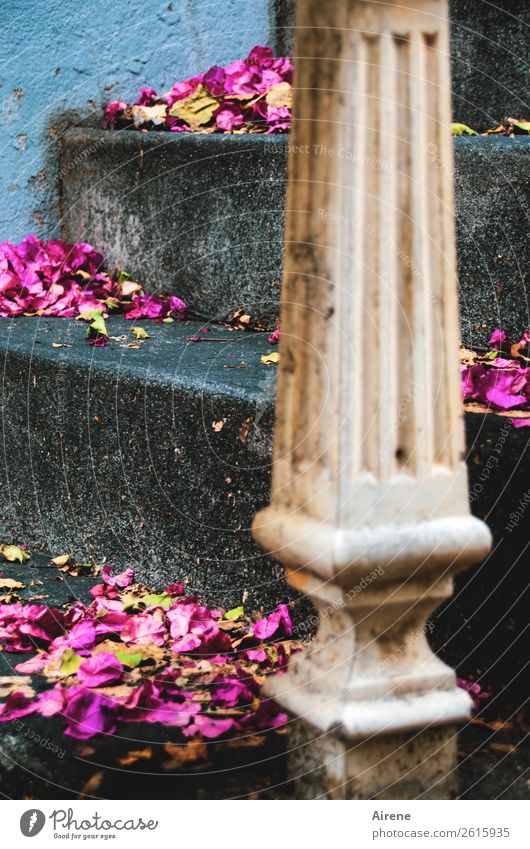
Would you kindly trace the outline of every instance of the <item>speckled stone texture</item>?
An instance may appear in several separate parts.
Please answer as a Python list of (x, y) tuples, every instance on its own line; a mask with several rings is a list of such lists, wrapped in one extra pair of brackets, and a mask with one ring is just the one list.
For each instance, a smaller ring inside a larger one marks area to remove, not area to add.
[[(85, 327), (73, 320), (20, 318), (0, 320), (1, 406), (2, 453), (0, 459), (0, 535), (1, 541), (46, 546), (55, 556), (69, 550), (81, 558), (137, 567), (138, 575), (158, 586), (168, 580), (189, 577), (191, 588), (204, 592), (209, 603), (219, 600), (236, 606), (248, 590), (247, 608), (268, 608), (289, 594), (281, 567), (261, 554), (251, 537), (250, 524), (257, 510), (269, 501), (271, 447), (275, 369), (260, 363), (260, 355), (273, 350), (265, 334), (232, 332), (217, 327), (209, 336), (229, 339), (229, 343), (188, 343), (201, 325), (141, 323), (151, 335), (138, 351), (124, 347), (131, 339), (130, 321), (110, 320), (110, 334), (128, 338), (94, 350), (84, 340)], [(466, 414), (467, 453), (472, 511), (492, 529), (495, 545), (489, 558), (458, 578), (455, 596), (433, 617), (434, 629), (427, 634), (434, 650), (463, 677), (476, 678), (516, 706), (530, 694), (524, 673), (528, 591), (525, 555), (530, 517), (530, 428), (513, 429), (508, 418), (492, 414)], [(314, 614), (296, 606), (297, 636), (310, 637), (315, 627)], [(211, 424), (227, 418), (218, 432)], [(52, 348), (52, 341), (73, 347)]]
[(466, 122), (478, 130), (486, 130), (508, 116), (528, 119), (530, 112), (530, 84), (528, 72), (530, 60), (530, 46), (528, 36), (530, 24), (530, 5), (527, 0), (450, 0), (453, 109), (455, 121)]
[[(187, 341), (200, 330), (200, 324), (143, 324), (150, 336), (138, 351), (126, 347), (132, 341), (131, 322), (119, 318), (108, 322), (109, 333), (119, 338), (105, 348), (92, 348), (85, 342), (85, 326), (72, 320), (21, 318), (1, 321), (0, 354), (4, 376), (2, 388), (1, 539), (14, 538), (32, 545), (43, 541), (54, 554), (72, 550), (81, 557), (136, 566), (139, 577), (159, 585), (168, 580), (189, 578), (191, 591), (206, 592), (210, 602), (221, 601), (233, 606), (248, 596), (247, 607), (272, 605), (287, 594), (280, 567), (261, 553), (251, 538), (250, 523), (257, 508), (268, 502), (275, 366), (260, 364), (260, 355), (273, 350), (265, 334), (233, 332), (220, 328), (205, 336), (226, 339), (225, 343)], [(53, 349), (52, 343), (68, 346)]]
[(455, 168), (459, 291), (462, 340), (469, 346), (486, 344), (492, 329), (500, 325), (517, 339), (530, 325), (530, 252), (528, 234), (530, 211), (530, 138), (517, 137), (480, 139), (460, 138), (455, 143)]
[[(278, 311), (281, 276), (285, 186), (288, 136), (189, 136), (129, 131), (110, 132), (82, 129), (67, 132), (63, 146), (62, 185), (63, 238), (91, 242), (113, 262), (137, 275), (149, 291), (171, 291), (185, 298), (192, 307), (211, 317), (222, 317), (241, 307), (272, 326)], [(491, 328), (500, 324), (517, 334), (529, 325), (528, 294), (530, 261), (527, 235), (530, 193), (530, 139), (459, 139), (455, 139), (458, 265), (463, 339), (468, 345), (485, 343)], [(436, 154), (433, 150), (432, 168), (436, 168)]]
[(89, 241), (103, 251), (109, 262), (132, 272), (149, 291), (171, 291), (211, 318), (221, 318), (242, 307), (273, 325), (279, 299), (283, 229), (283, 200), (286, 178), (285, 137), (268, 136), (189, 135), (154, 132), (84, 130), (66, 132), (62, 152), (62, 183), (61, 204), (63, 237), (70, 241)]
[(374, 736), (368, 741), (342, 741), (336, 733), (322, 734), (303, 720), (296, 720), (290, 727), (287, 745), (289, 779), (293, 783), (295, 799), (401, 800), (422, 799), (454, 799), (457, 794), (456, 756), (457, 742), (457, 728), (453, 726), (434, 727), (426, 730), (407, 734)]

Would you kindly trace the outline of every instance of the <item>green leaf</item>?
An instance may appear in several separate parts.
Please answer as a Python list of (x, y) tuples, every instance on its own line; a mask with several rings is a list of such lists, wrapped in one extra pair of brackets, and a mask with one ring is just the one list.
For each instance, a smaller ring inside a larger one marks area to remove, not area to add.
[(171, 317), (167, 317), (162, 320), (163, 323), (174, 323), (174, 319)]
[(145, 339), (150, 338), (149, 334), (146, 331), (146, 330), (140, 327), (132, 327), (131, 329), (136, 339)]
[(138, 653), (116, 652), (116, 656), (119, 661), (125, 666), (129, 668), (136, 668), (142, 661), (142, 655)]
[(244, 610), (243, 606), (239, 606), (228, 611), (224, 614), (223, 618), (230, 621), (235, 621), (244, 615)]
[(103, 335), (108, 336), (108, 334), (103, 316), (103, 310), (88, 310), (83, 312), (80, 316), (83, 320), (91, 321), (90, 328), (88, 329)]
[(72, 675), (76, 673), (82, 661), (82, 657), (77, 654), (73, 649), (66, 649), (63, 654), (60, 666), (58, 670), (59, 674), (67, 676)]
[(142, 597), (137, 600), (143, 603), (146, 607), (157, 606), (161, 607), (164, 609), (169, 609), (173, 603), (173, 599), (170, 595), (166, 593), (160, 594), (150, 594)]
[(473, 129), (468, 126), (464, 124), (456, 123), (452, 123), (451, 126), (452, 136), (468, 135), (473, 136), (479, 135)]
[(513, 128), (518, 130), (522, 133), (530, 134), (530, 122), (518, 121), (512, 121), (511, 124)]

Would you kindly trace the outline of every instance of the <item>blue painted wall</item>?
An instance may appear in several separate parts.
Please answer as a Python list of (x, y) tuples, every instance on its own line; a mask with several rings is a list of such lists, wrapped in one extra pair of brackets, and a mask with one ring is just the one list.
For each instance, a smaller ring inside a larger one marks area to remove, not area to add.
[(57, 143), (64, 128), (90, 115), (99, 117), (103, 103), (119, 98), (133, 100), (140, 85), (145, 84), (164, 92), (176, 80), (244, 56), (256, 43), (272, 45), (274, 41), (274, 3), (264, 0), (120, 0), (4, 0), (2, 7), (2, 57), (0, 61), (0, 141), (1, 157), (0, 180), (0, 240), (18, 241), (31, 231), (44, 238), (58, 236), (57, 171)]

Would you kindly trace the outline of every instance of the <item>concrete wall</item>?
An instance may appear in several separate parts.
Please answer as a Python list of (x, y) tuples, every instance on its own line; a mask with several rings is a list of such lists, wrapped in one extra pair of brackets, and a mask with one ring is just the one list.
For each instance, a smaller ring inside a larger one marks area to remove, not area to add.
[(103, 103), (119, 98), (134, 99), (140, 85), (146, 84), (165, 90), (176, 80), (217, 64), (223, 64), (243, 56), (257, 43), (273, 45), (275, 36), (275, 4), (269, 0), (90, 0), (5, 0), (2, 4), (2, 57), (0, 61), (0, 239), (19, 240), (31, 231), (41, 236), (58, 236), (57, 180), (57, 142), (67, 124), (99, 116)]

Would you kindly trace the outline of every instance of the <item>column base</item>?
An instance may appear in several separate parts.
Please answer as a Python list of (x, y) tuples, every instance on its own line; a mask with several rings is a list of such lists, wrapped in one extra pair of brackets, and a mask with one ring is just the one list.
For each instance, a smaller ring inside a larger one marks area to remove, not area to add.
[(360, 741), (345, 741), (333, 732), (323, 733), (305, 721), (297, 719), (290, 726), (288, 745), (288, 772), (294, 799), (409, 800), (420, 799), (447, 800), (457, 798), (457, 725), (451, 725), (402, 734), (383, 735)]

